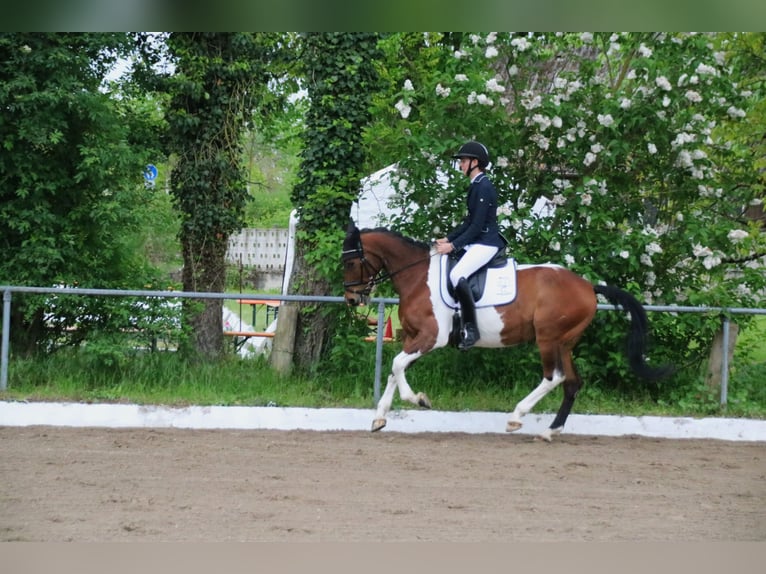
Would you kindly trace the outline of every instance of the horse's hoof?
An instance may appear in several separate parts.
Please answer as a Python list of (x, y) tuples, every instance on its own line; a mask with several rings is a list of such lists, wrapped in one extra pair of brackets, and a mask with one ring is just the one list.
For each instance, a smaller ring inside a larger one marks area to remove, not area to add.
[(417, 394), (418, 403), (417, 404), (421, 407), (427, 409), (431, 409), (431, 403), (425, 393), (421, 392)]
[(380, 430), (384, 428), (385, 427), (387, 422), (385, 418), (381, 418), (379, 419), (375, 419), (372, 424), (371, 431), (371, 432), (375, 432)]
[(517, 421), (508, 421), (507, 424), (506, 428), (506, 432), (513, 432), (518, 430), (522, 428), (522, 423)]
[(552, 443), (552, 437), (554, 433), (550, 429), (546, 429), (546, 430), (539, 434), (538, 436), (540, 439), (550, 443), (551, 441)]

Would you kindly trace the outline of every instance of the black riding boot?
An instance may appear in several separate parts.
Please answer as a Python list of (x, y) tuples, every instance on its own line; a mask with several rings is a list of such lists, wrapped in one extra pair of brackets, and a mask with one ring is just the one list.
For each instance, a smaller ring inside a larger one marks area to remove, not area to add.
[(481, 338), (477, 327), (475, 305), (471, 291), (466, 278), (461, 278), (458, 283), (455, 289), (460, 303), (462, 326), (461, 340), (457, 347), (461, 350), (468, 350)]

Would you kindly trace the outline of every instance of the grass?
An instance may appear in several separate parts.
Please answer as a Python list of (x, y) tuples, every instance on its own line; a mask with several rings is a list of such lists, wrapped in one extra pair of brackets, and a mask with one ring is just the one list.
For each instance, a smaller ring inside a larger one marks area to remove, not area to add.
[[(188, 362), (172, 352), (140, 353), (119, 364), (102, 364), (79, 353), (61, 353), (38, 360), (12, 360), (8, 389), (0, 394), (0, 400), (110, 402), (179, 406), (198, 405), (373, 408), (374, 345), (364, 342), (357, 361), (347, 365), (344, 373), (283, 377), (274, 372), (264, 358), (244, 359), (229, 357), (214, 363)], [(586, 384), (578, 396), (573, 412), (583, 414), (602, 414), (676, 416), (714, 416), (766, 418), (766, 364), (761, 364), (754, 373), (747, 374), (740, 368), (730, 382), (729, 405), (722, 409), (716, 397), (701, 386), (677, 398), (654, 400), (648, 392), (620, 392), (606, 390), (594, 384)], [(427, 392), (434, 409), (446, 411), (490, 411), (507, 412), (537, 384), (537, 380), (514, 381), (510, 372), (506, 381), (483, 382), (455, 369), (454, 365), (465, 361), (452, 349), (445, 349), (422, 359), (407, 371), (412, 390)], [(540, 402), (533, 412), (556, 412), (561, 400), (561, 390), (556, 390)], [(385, 348), (383, 384), (397, 345), (392, 343)], [(397, 395), (393, 408), (412, 409), (413, 405), (401, 402)], [(744, 376), (754, 377), (755, 383), (748, 383)]]
[[(375, 345), (351, 337), (348, 349), (314, 374), (285, 377), (273, 372), (265, 358), (241, 359), (232, 355), (213, 363), (184, 361), (176, 352), (129, 352), (93, 342), (77, 350), (63, 349), (50, 356), (33, 359), (11, 358), (8, 389), (0, 393), (0, 400), (101, 402), (113, 402), (178, 406), (203, 405), (372, 408), (374, 404)], [(740, 335), (730, 374), (728, 404), (721, 408), (718, 394), (691, 376), (679, 382), (674, 380), (658, 397), (642, 386), (611, 386), (594, 379), (593, 368), (577, 398), (573, 413), (675, 416), (714, 416), (766, 418), (766, 317), (759, 318)], [(471, 353), (471, 369), (466, 368), (466, 356), (453, 349), (443, 349), (422, 358), (406, 372), (413, 390), (427, 393), (435, 409), (446, 411), (490, 411), (507, 412), (539, 383), (536, 353), (531, 346), (529, 352), (508, 350), (509, 361), (500, 368), (484, 358), (498, 351), (477, 349)], [(541, 401), (533, 411), (538, 413), (555, 412), (561, 401), (561, 390), (556, 390)], [(400, 344), (384, 344), (382, 386)], [(396, 396), (394, 408), (416, 408)], [(239, 312), (239, 304), (233, 299), (226, 304), (235, 312)], [(377, 317), (377, 307), (367, 308), (371, 316)], [(399, 325), (393, 314), (394, 330)]]

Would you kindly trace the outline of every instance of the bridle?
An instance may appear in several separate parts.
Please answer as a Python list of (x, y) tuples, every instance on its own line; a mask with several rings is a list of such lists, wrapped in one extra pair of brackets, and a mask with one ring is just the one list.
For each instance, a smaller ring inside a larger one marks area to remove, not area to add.
[[(396, 275), (417, 264), (428, 260), (433, 254), (408, 264), (401, 268), (393, 272), (389, 272), (384, 265), (376, 269), (370, 261), (366, 258), (361, 240), (358, 240), (356, 246), (352, 249), (342, 251), (342, 260), (344, 263), (353, 259), (357, 259), (361, 262), (360, 269), (360, 278), (356, 281), (344, 281), (344, 291), (365, 297), (369, 296), (374, 287), (390, 279)], [(364, 282), (362, 271), (366, 270), (369, 276), (368, 280)], [(361, 290), (351, 289), (362, 285), (365, 287)]]
[[(344, 281), (344, 291), (359, 295), (366, 297), (370, 294), (375, 286), (389, 279), (393, 275), (387, 272), (381, 274), (385, 269), (384, 265), (377, 269), (371, 263), (365, 256), (360, 239), (354, 249), (346, 250), (342, 251), (342, 260), (344, 263), (350, 260), (357, 259), (360, 261), (360, 278), (356, 281)], [(367, 271), (369, 278), (367, 282), (363, 280), (363, 271)], [(362, 290), (351, 289), (362, 285), (366, 286)]]

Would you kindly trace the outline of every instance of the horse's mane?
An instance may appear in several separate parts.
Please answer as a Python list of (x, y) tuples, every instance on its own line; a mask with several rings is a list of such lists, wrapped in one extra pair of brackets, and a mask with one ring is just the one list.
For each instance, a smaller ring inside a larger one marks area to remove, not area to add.
[(375, 228), (365, 228), (359, 231), (361, 234), (372, 233), (381, 233), (393, 237), (422, 250), (429, 251), (431, 247), (429, 244), (406, 236), (398, 232), (382, 227)]

